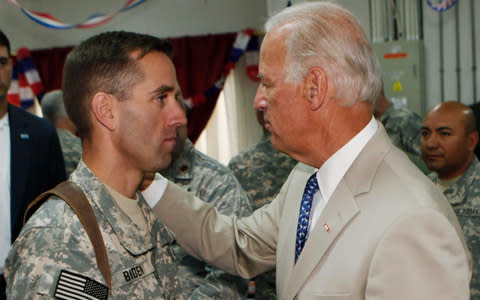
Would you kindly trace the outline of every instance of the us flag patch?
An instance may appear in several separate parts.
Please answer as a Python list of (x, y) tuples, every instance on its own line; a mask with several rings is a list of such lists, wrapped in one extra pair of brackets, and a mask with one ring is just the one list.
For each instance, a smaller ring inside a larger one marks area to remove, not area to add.
[(108, 287), (94, 280), (87, 277), (64, 270), (61, 270), (55, 291), (54, 295), (57, 299), (74, 300), (95, 300), (93, 299), (106, 300), (108, 297)]

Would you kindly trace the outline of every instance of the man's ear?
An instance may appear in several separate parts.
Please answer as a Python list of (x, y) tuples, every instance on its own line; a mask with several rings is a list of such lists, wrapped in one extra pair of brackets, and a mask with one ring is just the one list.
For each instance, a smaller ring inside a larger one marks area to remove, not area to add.
[(469, 144), (468, 146), (470, 151), (473, 151), (475, 148), (479, 140), (479, 134), (476, 130), (475, 132), (470, 133), (468, 139)]
[(310, 109), (315, 110), (321, 107), (324, 102), (326, 98), (328, 87), (328, 80), (326, 72), (322, 68), (318, 67), (312, 67), (308, 72), (305, 78), (305, 86), (304, 93), (305, 97), (309, 103)]
[(115, 98), (113, 95), (102, 92), (99, 92), (94, 95), (91, 104), (92, 111), (97, 121), (109, 130), (113, 130), (116, 125), (115, 121), (116, 118), (114, 109), (114, 104)]

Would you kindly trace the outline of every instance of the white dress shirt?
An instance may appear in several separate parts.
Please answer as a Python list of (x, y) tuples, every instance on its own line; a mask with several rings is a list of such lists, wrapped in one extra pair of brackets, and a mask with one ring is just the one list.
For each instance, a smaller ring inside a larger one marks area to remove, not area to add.
[(149, 208), (153, 208), (163, 196), (168, 184), (168, 180), (160, 174), (156, 173), (154, 179), (148, 188), (143, 191), (142, 194), (144, 196), (146, 203), (151, 207)]
[(321, 213), (326, 205), (343, 177), (370, 139), (374, 136), (378, 128), (378, 124), (373, 116), (369, 123), (356, 135), (346, 144), (336, 152), (321, 166), (316, 175), (319, 187), (319, 191), (314, 194), (311, 211), (313, 212), (308, 228), (308, 234), (314, 227)]
[(11, 242), (10, 202), (11, 202), (10, 190), (11, 181), (10, 179), (11, 175), (10, 171), (11, 167), (10, 152), (11, 146), (8, 113), (6, 113), (0, 120), (0, 198), (0, 274), (3, 273), (4, 264), (10, 248)]

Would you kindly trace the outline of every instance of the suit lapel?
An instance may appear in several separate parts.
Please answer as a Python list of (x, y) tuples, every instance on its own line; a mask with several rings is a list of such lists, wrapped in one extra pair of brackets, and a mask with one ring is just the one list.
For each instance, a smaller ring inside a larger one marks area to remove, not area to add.
[(19, 109), (9, 105), (8, 111), (9, 115), (10, 138), (11, 144), (11, 210), (12, 220), (17, 220), (20, 210), (21, 200), (23, 196), (26, 186), (30, 157), (29, 150), (30, 138), (32, 138), (27, 131), (27, 124), (22, 114), (18, 112)]
[(296, 294), (320, 262), (329, 249), (331, 245), (349, 222), (359, 211), (354, 198), (350, 190), (342, 180), (323, 211), (308, 238), (304, 248), (293, 270), (286, 292), (286, 299), (293, 299)]
[[(393, 146), (382, 124), (378, 122), (378, 130), (372, 138), (362, 150), (342, 179), (327, 204), (319, 218), (308, 239), (296, 265), (293, 264), (295, 237), (296, 239), (296, 223), (298, 219), (300, 200), (297, 201), (295, 224), (290, 224), (293, 230), (289, 228), (288, 233), (291, 252), (288, 252), (288, 264), (292, 266), (292, 270), (290, 278), (284, 282), (287, 286), (284, 295), (287, 300), (293, 299), (298, 292), (302, 287), (328, 251), (330, 247), (349, 223), (360, 211), (356, 202), (356, 197), (361, 194), (369, 191), (374, 177), (379, 166), (383, 161), (384, 156), (391, 150)], [(311, 172), (305, 176), (300, 194), (300, 198), (307, 179)], [(328, 231), (327, 231), (323, 224), (328, 224)]]

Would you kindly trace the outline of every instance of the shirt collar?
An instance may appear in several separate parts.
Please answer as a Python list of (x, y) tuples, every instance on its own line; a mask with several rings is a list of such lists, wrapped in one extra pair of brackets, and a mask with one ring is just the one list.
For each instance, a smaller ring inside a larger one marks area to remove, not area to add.
[(331, 156), (320, 168), (317, 173), (317, 178), (322, 196), (326, 202), (330, 198), (341, 180), (362, 150), (368, 142), (374, 135), (378, 129), (378, 125), (373, 115), (368, 124), (355, 136), (346, 144)]
[(8, 128), (9, 127), (9, 123), (8, 112), (1, 118), (0, 119), (0, 129)]

